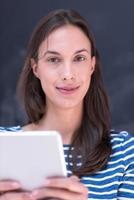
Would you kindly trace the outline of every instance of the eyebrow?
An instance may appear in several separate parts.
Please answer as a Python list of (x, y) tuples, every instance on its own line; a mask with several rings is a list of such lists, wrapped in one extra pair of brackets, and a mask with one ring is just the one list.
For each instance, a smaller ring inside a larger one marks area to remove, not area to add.
[[(60, 53), (55, 51), (49, 50), (48, 50), (44, 53), (44, 57), (47, 53), (48, 54), (61, 55)], [(73, 54), (77, 54), (85, 51), (85, 52), (89, 53), (90, 52), (86, 49), (84, 48), (79, 50), (78, 50)]]
[(90, 52), (86, 49), (84, 48), (82, 49), (81, 49), (75, 52), (74, 54), (80, 53), (84, 51), (88, 53)]

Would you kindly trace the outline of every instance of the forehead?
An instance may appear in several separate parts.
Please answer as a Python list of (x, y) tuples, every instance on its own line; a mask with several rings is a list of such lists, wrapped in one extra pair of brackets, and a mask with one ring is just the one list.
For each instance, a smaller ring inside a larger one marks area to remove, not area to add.
[(66, 25), (64, 26), (59, 28), (55, 30), (51, 33), (49, 35), (41, 44), (39, 48), (39, 52), (40, 50), (41, 52), (49, 49), (57, 51), (65, 52), (66, 50), (71, 52), (76, 51), (83, 48), (87, 48), (89, 51), (91, 48), (91, 44), (89, 39), (83, 31), (79, 28), (75, 26), (71, 25)]

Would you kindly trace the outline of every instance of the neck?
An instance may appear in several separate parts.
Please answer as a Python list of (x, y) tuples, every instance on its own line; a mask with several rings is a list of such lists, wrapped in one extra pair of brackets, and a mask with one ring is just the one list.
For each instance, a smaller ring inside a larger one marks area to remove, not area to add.
[(49, 108), (46, 113), (45, 115), (36, 126), (36, 129), (41, 130), (55, 130), (59, 132), (61, 134), (62, 138), (64, 144), (69, 144), (71, 141), (71, 139), (75, 131), (76, 130), (78, 129), (81, 123), (82, 115), (82, 105), (80, 106), (75, 107), (77, 108), (69, 109), (54, 109)]

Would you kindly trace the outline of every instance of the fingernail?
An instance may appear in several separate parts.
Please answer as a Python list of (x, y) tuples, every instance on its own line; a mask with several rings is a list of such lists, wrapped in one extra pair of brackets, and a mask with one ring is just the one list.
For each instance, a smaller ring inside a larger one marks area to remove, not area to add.
[(72, 176), (71, 177), (76, 180), (80, 180), (78, 176), (74, 175)]
[(16, 182), (12, 182), (11, 186), (12, 185), (14, 187), (20, 187), (20, 183)]
[(43, 184), (45, 185), (49, 185), (50, 184), (50, 180), (46, 179)]
[(33, 195), (29, 195), (29, 199), (32, 200), (36, 200), (36, 199)]
[(34, 197), (38, 195), (39, 191), (38, 190), (34, 190), (30, 195), (32, 197)]
[(32, 200), (36, 200), (34, 196), (30, 194), (26, 194), (25, 196), (29, 199)]

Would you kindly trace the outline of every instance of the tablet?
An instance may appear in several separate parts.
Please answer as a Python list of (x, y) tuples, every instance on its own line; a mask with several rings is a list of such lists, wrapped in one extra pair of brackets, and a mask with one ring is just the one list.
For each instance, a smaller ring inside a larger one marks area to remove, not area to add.
[(66, 176), (66, 169), (64, 155), (62, 142), (61, 137), (59, 133), (55, 131), (29, 131), (25, 132), (4, 132), (0, 133), (0, 180), (10, 179), (13, 180), (17, 180), (21, 182), (23, 189), (29, 190), (41, 187), (44, 182), (46, 177)]

